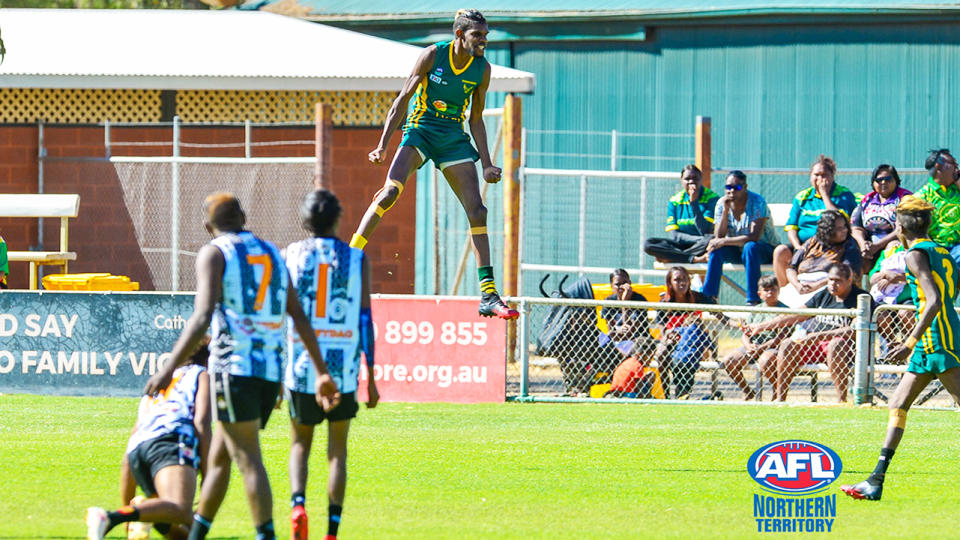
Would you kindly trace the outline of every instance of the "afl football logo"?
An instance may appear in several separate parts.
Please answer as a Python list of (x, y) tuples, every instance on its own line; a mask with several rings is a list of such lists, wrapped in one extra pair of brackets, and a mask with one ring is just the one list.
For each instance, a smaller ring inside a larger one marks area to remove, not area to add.
[(788, 495), (805, 495), (820, 491), (829, 486), (841, 474), (842, 466), (840, 458), (834, 451), (824, 445), (808, 441), (796, 440), (788, 440), (767, 444), (752, 454), (748, 462), (748, 474), (766, 490)]
[(432, 103), (435, 108), (439, 111), (441, 112), (445, 112), (446, 111), (448, 106), (447, 105), (443, 100), (434, 100)]

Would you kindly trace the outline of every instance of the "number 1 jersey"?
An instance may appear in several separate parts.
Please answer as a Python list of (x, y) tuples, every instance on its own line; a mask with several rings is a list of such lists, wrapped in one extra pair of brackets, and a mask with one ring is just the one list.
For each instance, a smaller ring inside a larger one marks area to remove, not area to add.
[[(315, 332), (327, 368), (342, 393), (356, 392), (360, 358), (360, 342), (359, 321), (362, 286), (362, 264), (364, 253), (335, 238), (318, 238), (306, 239), (289, 245), (285, 251), (286, 263), (299, 300)], [(291, 323), (288, 330), (288, 359), (284, 381), (286, 387), (297, 392), (314, 394), (315, 372), (309, 356)]]

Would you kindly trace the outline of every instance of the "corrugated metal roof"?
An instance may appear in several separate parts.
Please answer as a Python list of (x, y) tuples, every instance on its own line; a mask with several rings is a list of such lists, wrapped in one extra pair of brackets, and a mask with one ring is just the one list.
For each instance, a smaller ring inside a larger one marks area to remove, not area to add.
[[(276, 90), (345, 90), (398, 91), (408, 76), (421, 48), (341, 29), (269, 13), (236, 11), (0, 9), (0, 18), (7, 55), (0, 69), (0, 86), (42, 88), (117, 88)], [(532, 92), (535, 77), (529, 73), (494, 65), (490, 91)]]
[[(803, 1), (686, 0), (542, 0), (519, 3), (509, 0), (488, 0), (478, 7), (487, 17), (501, 20), (548, 17), (606, 16), (624, 16), (676, 17), (777, 14), (854, 13), (882, 13), (960, 11), (960, 2), (932, 2), (928, 0), (879, 0), (868, 2), (863, 0)], [(388, 16), (394, 20), (413, 19), (449, 18), (465, 4), (459, 0), (416, 0), (401, 2), (393, 0), (367, 0), (360, 2), (353, 0), (248, 0), (240, 7), (248, 9), (268, 9), (319, 20), (378, 19)]]

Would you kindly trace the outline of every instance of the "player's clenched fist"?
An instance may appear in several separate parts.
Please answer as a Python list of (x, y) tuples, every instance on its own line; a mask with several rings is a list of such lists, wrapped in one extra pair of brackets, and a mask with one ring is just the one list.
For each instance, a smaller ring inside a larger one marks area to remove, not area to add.
[(369, 161), (375, 164), (379, 164), (383, 162), (385, 150), (384, 148), (378, 147), (369, 153), (368, 156)]
[(484, 167), (483, 174), (484, 180), (489, 183), (496, 183), (500, 181), (502, 172), (500, 168), (495, 166)]
[(325, 412), (328, 412), (337, 406), (339, 403), (341, 395), (339, 389), (329, 373), (317, 374), (315, 385), (315, 394), (318, 405), (322, 407)]

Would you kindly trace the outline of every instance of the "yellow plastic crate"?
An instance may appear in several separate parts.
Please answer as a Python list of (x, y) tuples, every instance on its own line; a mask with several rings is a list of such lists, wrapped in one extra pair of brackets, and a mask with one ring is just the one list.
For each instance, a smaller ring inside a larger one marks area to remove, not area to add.
[(101, 291), (139, 291), (139, 282), (132, 281), (126, 276), (113, 275), (108, 273), (80, 273), (78, 274), (55, 274), (44, 276), (42, 280), (43, 288), (47, 290)]

